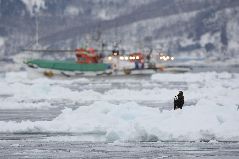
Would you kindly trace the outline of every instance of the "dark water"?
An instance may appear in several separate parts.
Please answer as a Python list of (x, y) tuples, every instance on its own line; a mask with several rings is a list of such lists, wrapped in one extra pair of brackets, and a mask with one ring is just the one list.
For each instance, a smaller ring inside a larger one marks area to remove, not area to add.
[(225, 159), (235, 159), (239, 158), (239, 143), (227, 142), (212, 143), (198, 142), (169, 142), (171, 141), (151, 143), (149, 142), (136, 142), (116, 143), (94, 142), (66, 141), (43, 141), (37, 138), (43, 137), (39, 135), (34, 135), (29, 137), (30, 139), (26, 140), (22, 137), (19, 138), (19, 140), (15, 139), (11, 139), (5, 140), (0, 141), (0, 158), (67, 158), (132, 158), (197, 158)]

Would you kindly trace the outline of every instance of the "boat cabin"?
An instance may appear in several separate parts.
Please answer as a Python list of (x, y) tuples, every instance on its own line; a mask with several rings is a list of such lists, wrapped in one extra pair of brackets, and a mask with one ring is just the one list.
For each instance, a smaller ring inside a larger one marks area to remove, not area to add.
[(98, 58), (99, 60), (98, 56), (93, 48), (83, 49), (85, 48), (80, 48), (75, 50), (77, 61), (77, 63), (82, 64), (98, 63)]

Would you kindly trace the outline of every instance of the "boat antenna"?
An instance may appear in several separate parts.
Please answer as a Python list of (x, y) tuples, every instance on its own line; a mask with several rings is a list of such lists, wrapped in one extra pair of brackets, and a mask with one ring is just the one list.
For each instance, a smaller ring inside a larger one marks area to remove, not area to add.
[(101, 53), (104, 53), (105, 52), (105, 48), (107, 45), (105, 41), (103, 39), (101, 42)]

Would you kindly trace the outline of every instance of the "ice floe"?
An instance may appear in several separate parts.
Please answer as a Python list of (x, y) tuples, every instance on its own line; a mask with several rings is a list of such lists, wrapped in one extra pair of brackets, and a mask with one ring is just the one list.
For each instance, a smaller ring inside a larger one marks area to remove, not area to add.
[(66, 133), (91, 134), (102, 136), (104, 137), (106, 141), (147, 141), (170, 140), (186, 140), (184, 141), (211, 140), (239, 140), (239, 128), (238, 124), (239, 120), (239, 112), (235, 107), (228, 105), (221, 106), (209, 100), (202, 99), (194, 106), (175, 111), (171, 110), (160, 111), (156, 108), (152, 108), (141, 106), (134, 102), (116, 105), (105, 102), (96, 102), (89, 106), (82, 106), (75, 110), (73, 110), (68, 108), (64, 109), (60, 115), (51, 121), (39, 121), (33, 122), (29, 121), (15, 122), (11, 121), (7, 122), (0, 121), (0, 132), (10, 133), (19, 132), (27, 132)]

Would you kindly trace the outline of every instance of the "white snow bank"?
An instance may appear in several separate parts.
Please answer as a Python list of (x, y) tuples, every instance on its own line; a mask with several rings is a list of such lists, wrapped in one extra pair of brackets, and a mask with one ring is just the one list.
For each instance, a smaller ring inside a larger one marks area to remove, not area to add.
[(124, 104), (116, 105), (105, 102), (97, 102), (89, 106), (83, 106), (73, 111), (72, 109), (65, 108), (62, 113), (52, 121), (38, 121), (34, 122), (28, 121), (23, 121), (19, 123), (11, 121), (7, 122), (0, 121), (0, 132), (8, 133), (9, 132), (42, 132), (53, 133), (60, 132), (69, 133), (92, 134), (102, 136), (104, 137), (106, 141), (147, 141), (170, 140), (228, 140), (239, 140), (239, 112), (235, 107), (228, 105), (219, 106), (215, 102), (204, 99), (198, 102), (195, 106), (190, 107), (186, 107), (182, 110), (172, 111), (166, 111), (160, 112), (159, 109), (140, 106), (134, 102)]
[(104, 93), (102, 99), (105, 100), (118, 100), (143, 101), (151, 101), (158, 100), (156, 101), (166, 102), (172, 99), (172, 97), (174, 97), (176, 91), (176, 94), (178, 90), (176, 89), (155, 88), (154, 88), (152, 89), (133, 90), (129, 89), (112, 89)]
[(175, 74), (158, 74), (152, 75), (152, 81), (159, 82), (180, 82), (185, 83), (189, 86), (188, 87), (187, 89), (183, 90), (185, 94), (185, 98), (188, 100), (209, 99), (217, 102), (223, 104), (229, 103), (232, 105), (239, 104), (239, 102), (236, 100), (239, 95), (239, 74), (235, 73), (229, 73), (225, 72), (221, 73), (212, 72), (208, 72), (206, 73), (197, 73)]
[[(23, 100), (28, 101), (34, 101), (34, 99), (57, 99), (62, 100), (67, 99), (75, 101), (101, 101), (88, 106), (82, 106), (75, 110), (66, 108), (58, 117), (51, 121), (38, 121), (34, 122), (28, 121), (16, 122), (10, 121), (8, 122), (0, 121), (0, 132), (61, 132), (78, 133), (84, 136), (87, 136), (85, 140), (89, 140), (89, 136), (96, 135), (101, 137), (108, 141), (126, 140), (139, 141), (178, 140), (239, 140), (239, 116), (236, 105), (239, 104), (238, 100), (239, 94), (239, 74), (207, 72), (209, 73), (164, 74), (157, 74), (152, 76), (152, 80), (124, 80), (97, 80), (98, 83), (97, 88), (101, 87), (100, 82), (106, 82), (108, 90), (103, 93), (92, 90), (90, 79), (83, 79), (81, 84), (81, 79), (71, 80), (54, 80), (41, 78), (36, 80), (28, 80), (24, 73), (9, 73), (4, 77), (0, 77), (0, 95), (11, 95), (13, 96), (1, 101), (0, 105), (0, 109), (30, 109), (47, 108), (51, 106), (47, 103), (24, 103), (18, 102)], [(171, 88), (167, 87), (168, 82), (179, 82), (184, 83), (185, 88), (183, 89), (186, 102), (193, 100), (197, 103), (191, 107), (186, 107), (182, 110), (161, 112), (156, 108), (151, 108), (137, 104), (137, 100), (156, 100), (160, 102), (172, 101), (178, 90), (177, 84)], [(132, 87), (117, 89), (108, 88), (115, 83), (120, 84), (125, 83)], [(68, 87), (72, 84), (75, 86), (89, 85), (88, 90), (72, 90)], [(118, 101), (121, 100), (126, 100), (134, 101), (118, 105), (112, 104), (106, 101)], [(136, 87), (141, 84), (143, 85), (140, 90)]]
[(78, 97), (79, 94), (75, 95), (76, 93), (75, 91), (71, 91), (69, 88), (65, 88), (65, 85), (70, 85), (76, 83), (89, 83), (89, 80), (85, 78), (82, 78), (70, 80), (54, 80), (45, 78), (41, 78), (33, 80), (28, 79), (27, 74), (26, 72), (8, 72), (10, 73), (6, 73), (4, 77), (0, 78), (0, 95), (12, 95), (16, 98), (22, 98), (39, 99), (60, 98), (66, 98), (70, 97), (71, 98)]
[[(55, 85), (51, 85), (47, 83), (37, 83), (30, 85), (19, 83), (14, 83), (8, 86), (10, 87), (3, 93), (8, 94), (6, 93), (14, 94), (14, 98), (17, 99), (57, 99), (61, 100), (66, 99), (79, 101), (77, 100), (90, 100), (94, 99), (96, 100), (100, 98), (101, 97), (100, 93), (90, 90), (80, 91), (82, 92), (74, 91), (72, 90), (63, 86)], [(12, 93), (11, 91), (12, 89)]]
[(69, 79), (56, 79), (42, 78), (38, 78), (33, 80), (28, 78), (28, 73), (24, 71), (25, 72), (11, 72), (5, 73), (5, 77), (4, 78), (0, 78), (0, 80), (10, 83), (17, 82), (28, 83), (32, 83), (32, 84), (36, 83), (40, 83), (55, 84), (66, 84), (79, 83), (85, 83), (90, 81), (86, 78)]
[(5, 74), (5, 78), (4, 79), (0, 79), (5, 81), (8, 82), (22, 82), (20, 81), (24, 82), (28, 81), (28, 80), (27, 76), (28, 78), (27, 72), (9, 72)]
[(206, 82), (211, 80), (224, 79), (228, 79), (232, 78), (233, 74), (225, 72), (221, 73), (211, 72), (205, 72), (203, 73), (194, 73), (176, 74), (156, 74), (152, 75), (151, 79), (154, 81), (161, 82)]
[[(207, 72), (209, 73), (197, 73), (175, 74), (157, 74), (152, 76), (152, 80), (144, 81), (146, 80), (124, 80), (118, 81), (112, 80), (100, 81), (92, 86), (99, 88), (107, 86), (107, 90), (104, 93), (93, 90), (91, 84), (92, 80), (86, 78), (70, 80), (53, 80), (45, 78), (41, 78), (36, 80), (28, 80), (25, 73), (8, 73), (4, 79), (0, 79), (0, 95), (12, 95), (14, 99), (18, 100), (27, 99), (44, 99), (48, 100), (53, 99), (59, 99), (61, 100), (66, 99), (76, 101), (147, 101), (172, 102), (173, 98), (180, 88), (175, 85), (174, 88), (167, 88), (167, 83), (170, 82), (179, 82), (186, 83), (186, 87), (182, 88), (184, 92), (186, 101), (196, 101), (200, 99), (208, 99), (212, 100), (218, 104), (227, 104), (234, 105), (239, 104), (237, 100), (236, 100), (239, 95), (239, 74)], [(116, 89), (109, 88), (116, 83), (114, 82), (125, 83), (126, 88)], [(69, 88), (85, 86), (85, 90), (73, 90)], [(163, 84), (157, 83), (158, 82), (163, 82)], [(103, 84), (99, 83), (101, 82), (106, 82)], [(162, 86), (166, 88), (161, 88)]]
[(22, 83), (13, 83), (6, 86), (0, 84), (0, 88), (2, 88), (2, 91), (0, 91), (0, 95), (3, 94), (13, 94), (15, 99), (67, 99), (75, 101), (89, 101), (93, 100), (110, 101), (116, 101), (127, 100), (131, 101), (134, 100), (141, 101), (158, 100), (164, 102), (170, 100), (175, 94), (179, 90), (175, 89), (156, 88), (152, 89), (133, 90), (126, 88), (128, 89), (111, 89), (103, 93), (89, 89), (90, 90), (83, 90), (79, 91), (75, 90), (71, 90), (71, 89), (63, 86), (57, 85), (53, 85), (46, 83), (36, 83), (31, 85)]
[[(72, 80), (54, 80), (46, 78), (41, 78), (33, 80), (27, 79), (27, 72), (9, 72), (11, 73), (6, 73), (5, 77), (0, 79), (0, 95), (13, 95), (14, 98), (19, 100), (24, 99), (68, 99), (76, 101), (83, 100), (83, 101), (94, 100), (110, 101), (114, 100), (118, 101), (123, 100), (136, 100), (143, 101), (156, 100), (160, 100), (163, 102), (170, 100), (175, 95), (176, 89), (166, 89), (158, 88), (150, 89), (146, 88), (139, 91), (140, 90), (129, 89), (132, 87), (138, 88), (140, 83), (140, 85), (147, 85), (149, 86), (153, 84), (146, 81), (145, 80), (139, 81), (125, 79), (119, 80), (111, 80), (101, 81), (105, 83), (93, 84), (99, 88), (107, 86), (109, 88), (115, 83), (125, 83), (128, 88), (116, 89), (110, 89), (103, 93), (98, 92), (91, 89), (91, 81), (85, 78), (81, 78)], [(83, 85), (84, 86), (88, 86), (87, 89), (79, 91), (68, 88), (70, 86), (75, 83), (77, 83), (76, 87)]]

